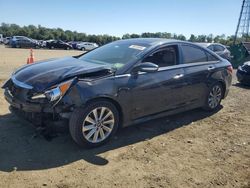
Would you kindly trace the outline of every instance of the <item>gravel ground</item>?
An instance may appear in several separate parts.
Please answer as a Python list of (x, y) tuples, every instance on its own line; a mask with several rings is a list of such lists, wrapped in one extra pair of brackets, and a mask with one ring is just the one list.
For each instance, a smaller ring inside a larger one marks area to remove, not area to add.
[[(208, 113), (199, 109), (152, 121), (139, 125), (121, 129), (113, 140), (106, 145), (95, 149), (81, 149), (73, 142), (68, 134), (60, 135), (48, 142), (43, 136), (36, 135), (33, 126), (11, 114), (8, 110), (8, 105), (4, 99), (2, 90), (0, 90), (0, 187), (19, 187), (56, 187), (60, 188), (77, 187), (173, 187), (245, 187), (250, 187), (250, 89), (238, 85), (234, 76), (233, 83), (229, 95), (222, 103), (221, 109), (214, 113)], [(0, 46), (0, 83), (7, 79), (13, 70), (26, 62), (29, 53), (28, 49), (8, 49)], [(79, 54), (82, 52), (76, 51), (52, 50), (35, 50), (35, 59), (42, 59)]]

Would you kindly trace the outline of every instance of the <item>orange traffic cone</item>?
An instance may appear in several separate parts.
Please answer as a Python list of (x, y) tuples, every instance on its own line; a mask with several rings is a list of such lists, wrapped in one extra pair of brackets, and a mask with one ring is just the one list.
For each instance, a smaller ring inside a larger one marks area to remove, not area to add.
[(30, 56), (27, 60), (27, 64), (31, 64), (34, 63), (34, 57), (32, 47), (30, 50)]

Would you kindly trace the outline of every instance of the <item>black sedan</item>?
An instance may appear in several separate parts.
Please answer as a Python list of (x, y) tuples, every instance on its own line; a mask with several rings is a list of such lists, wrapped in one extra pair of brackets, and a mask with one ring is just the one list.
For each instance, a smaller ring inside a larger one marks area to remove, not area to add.
[(14, 112), (21, 112), (36, 124), (44, 127), (49, 119), (55, 122), (61, 121), (68, 122), (71, 135), (75, 142), (82, 146), (95, 147), (107, 142), (116, 132), (118, 128), (130, 125), (200, 107), (208, 111), (216, 110), (220, 104), (221, 100), (227, 96), (232, 79), (232, 66), (227, 60), (223, 59), (211, 51), (191, 43), (173, 40), (157, 39), (132, 39), (113, 42), (77, 57), (68, 57), (41, 62), (29, 65), (14, 72), (12, 76), (3, 86), (5, 90), (5, 97)]
[(238, 67), (237, 74), (237, 78), (240, 83), (246, 85), (250, 85), (250, 62), (245, 62), (243, 65)]
[(56, 48), (59, 49), (63, 49), (68, 50), (72, 49), (72, 45), (69, 44), (60, 40), (51, 40), (46, 42), (46, 47), (52, 49)]

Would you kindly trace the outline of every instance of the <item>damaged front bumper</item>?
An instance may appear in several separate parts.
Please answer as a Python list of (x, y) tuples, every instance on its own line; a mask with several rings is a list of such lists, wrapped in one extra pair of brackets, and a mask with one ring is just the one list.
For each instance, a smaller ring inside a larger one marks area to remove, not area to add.
[(24, 102), (12, 96), (12, 95), (9, 90), (10, 89), (5, 89), (4, 95), (7, 102), (12, 106), (17, 109), (22, 110), (26, 112), (30, 112), (39, 113), (44, 112), (48, 113), (52, 113), (55, 111), (49, 105), (36, 103)]
[(9, 110), (14, 114), (21, 118), (26, 120), (30, 122), (36, 127), (40, 130), (39, 128), (41, 128), (47, 133), (62, 133), (67, 132), (68, 128), (68, 120), (70, 116), (71, 112), (64, 109), (60, 107), (50, 107), (52, 106), (48, 104), (44, 104), (25, 102), (19, 100), (11, 95), (8, 89), (5, 89), (4, 95), (6, 100), (10, 105)]
[(64, 126), (68, 125), (68, 119), (70, 118), (71, 112), (71, 107), (62, 103), (58, 104), (57, 106), (53, 106), (52, 104), (44, 102), (45, 103), (39, 102), (31, 102), (27, 100), (22, 99), (21, 101), (20, 96), (22, 96), (22, 92), (18, 93), (15, 97), (7, 86), (4, 92), (4, 96), (6, 100), (10, 105), (10, 111), (15, 114), (22, 118), (27, 120), (37, 127), (42, 127), (55, 126), (59, 124)]

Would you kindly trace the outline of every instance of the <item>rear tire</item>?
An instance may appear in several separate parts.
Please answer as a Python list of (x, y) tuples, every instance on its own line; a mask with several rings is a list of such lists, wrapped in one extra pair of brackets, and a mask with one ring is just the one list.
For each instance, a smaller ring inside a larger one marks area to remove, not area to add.
[(222, 99), (224, 94), (224, 90), (222, 84), (220, 83), (217, 83), (213, 84), (210, 88), (207, 96), (205, 105), (204, 105), (203, 109), (207, 111), (213, 111), (217, 110), (220, 105)]
[(103, 100), (97, 101), (87, 104), (84, 108), (78, 108), (74, 110), (71, 116), (69, 123), (69, 127), (70, 133), (74, 141), (80, 146), (91, 148), (99, 146), (104, 144), (109, 141), (116, 132), (118, 128), (119, 120), (119, 113), (115, 105), (108, 101)]

